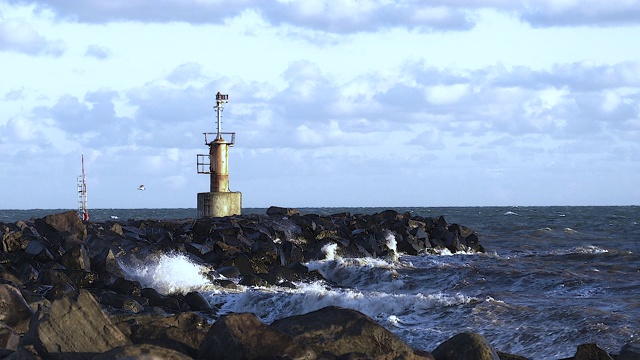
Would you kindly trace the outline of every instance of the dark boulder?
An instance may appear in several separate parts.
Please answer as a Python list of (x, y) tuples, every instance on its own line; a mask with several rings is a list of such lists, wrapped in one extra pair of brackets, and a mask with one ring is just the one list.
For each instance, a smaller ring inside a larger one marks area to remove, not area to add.
[(290, 208), (286, 208), (274, 206), (272, 206), (267, 209), (266, 214), (270, 216), (291, 216), (300, 214), (300, 212), (296, 209)]
[[(18, 347), (20, 338), (20, 335), (17, 333), (10, 327), (0, 321), (0, 349), (15, 351)], [(4, 358), (1, 352), (0, 354), (0, 358)], [(8, 353), (5, 357), (9, 355)]]
[(246, 313), (237, 313), (221, 316), (213, 325), (202, 342), (197, 359), (316, 359), (317, 355), (312, 348), (298, 342), (290, 336), (264, 324), (254, 314)]
[(176, 297), (172, 296), (166, 296), (159, 293), (154, 289), (150, 288), (142, 288), (141, 291), (141, 295), (146, 298), (151, 306), (157, 306), (163, 309), (168, 311), (175, 312), (180, 311), (181, 307), (180, 301)]
[(500, 360), (500, 358), (495, 350), (487, 340), (482, 335), (471, 332), (464, 332), (456, 335), (439, 345), (436, 349), (432, 351), (432, 354), (436, 360), (467, 360), (471, 359), (478, 360)]
[[(44, 222), (51, 227), (61, 235), (65, 243), (71, 247), (72, 245), (81, 243), (83, 239), (87, 236), (87, 230), (85, 225), (74, 210), (61, 213), (49, 215), (44, 218)], [(65, 248), (69, 248), (66, 245)]]
[(618, 360), (640, 360), (640, 342), (632, 342), (624, 345), (621, 350), (619, 354), (615, 359)]
[(211, 306), (204, 296), (199, 292), (190, 292), (185, 295), (184, 300), (191, 310), (196, 311), (211, 310)]
[(157, 315), (149, 317), (146, 321), (140, 321), (145, 318), (133, 318), (133, 324), (129, 325), (130, 338), (133, 343), (138, 344), (146, 343), (153, 344), (172, 349), (187, 355), (193, 358), (197, 357), (201, 344), (211, 327), (208, 323), (206, 319), (195, 313), (191, 312), (187, 312), (169, 316)]
[(300, 342), (310, 346), (319, 354), (325, 350), (338, 356), (352, 353), (362, 353), (375, 358), (429, 359), (426, 355), (417, 353), (407, 344), (388, 330), (358, 311), (334, 306), (330, 306), (303, 315), (293, 316), (278, 320), (272, 323), (269, 327), (283, 332)]
[(137, 313), (143, 310), (145, 306), (140, 302), (147, 304), (149, 303), (147, 299), (143, 297), (136, 299), (132, 297), (117, 293), (109, 290), (105, 290), (100, 293), (99, 299), (102, 306), (111, 308), (129, 311), (133, 313)]
[(32, 339), (34, 347), (42, 357), (54, 359), (84, 359), (110, 350), (118, 347), (132, 344), (113, 323), (101, 308), (97, 300), (87, 290), (78, 290), (59, 300), (52, 302), (49, 313), (45, 315), (31, 327), (28, 339)]
[(73, 270), (78, 270), (91, 271), (91, 266), (90, 259), (88, 251), (84, 244), (77, 244), (65, 251), (60, 260), (60, 262), (65, 268)]
[(593, 343), (583, 344), (579, 345), (576, 352), (574, 356), (564, 360), (613, 360), (610, 354), (609, 354), (604, 350), (600, 348), (597, 344)]
[(5, 324), (17, 333), (24, 333), (28, 330), (29, 322), (33, 314), (33, 312), (21, 293), (18, 289), (10, 285), (4, 284), (0, 284), (0, 322)]
[(227, 267), (223, 267), (216, 269), (216, 272), (220, 275), (224, 276), (226, 278), (235, 278), (239, 276), (240, 274), (240, 270), (235, 266), (225, 266)]
[(103, 248), (101, 252), (100, 252), (91, 259), (91, 268), (92, 270), (102, 274), (107, 273), (113, 275), (117, 277), (124, 277), (126, 273), (125, 271), (118, 262), (114, 253), (112, 249), (108, 248)]

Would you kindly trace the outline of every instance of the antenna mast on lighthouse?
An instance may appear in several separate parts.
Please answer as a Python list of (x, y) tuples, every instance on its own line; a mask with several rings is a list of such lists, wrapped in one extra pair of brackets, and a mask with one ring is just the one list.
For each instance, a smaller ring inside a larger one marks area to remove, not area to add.
[(217, 113), (217, 134), (216, 139), (222, 139), (221, 124), (221, 114), (224, 108), (224, 104), (229, 102), (228, 101), (228, 94), (222, 94), (219, 91), (216, 95), (216, 105), (213, 107), (216, 109)]
[(80, 176), (78, 176), (78, 214), (80, 218), (84, 221), (88, 221), (89, 217), (87, 209), (87, 193), (86, 180), (84, 166), (84, 154), (82, 151), (82, 172)]

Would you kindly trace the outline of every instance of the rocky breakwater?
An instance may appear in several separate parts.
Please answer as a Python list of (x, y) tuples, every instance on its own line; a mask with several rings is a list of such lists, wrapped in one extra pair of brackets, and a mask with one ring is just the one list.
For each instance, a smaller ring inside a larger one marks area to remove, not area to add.
[[(209, 219), (167, 221), (137, 220), (82, 223), (73, 211), (35, 219), (0, 225), (0, 358), (15, 359), (271, 359), (517, 359), (522, 357), (497, 352), (478, 334), (468, 333), (457, 335), (430, 352), (412, 348), (387, 330), (357, 311), (335, 307), (327, 307), (311, 313), (280, 319), (269, 325), (249, 313), (219, 315), (200, 293), (162, 293), (130, 279), (123, 264), (142, 263), (168, 252), (184, 254), (204, 268), (214, 287), (229, 288), (244, 286), (295, 286), (296, 281), (322, 279), (322, 274), (307, 269), (304, 262), (323, 258), (328, 245), (344, 256), (388, 256), (392, 252), (415, 254), (443, 249), (451, 251), (484, 251), (473, 230), (447, 222), (443, 217), (433, 219), (386, 211), (372, 215), (337, 214), (329, 216), (303, 215), (295, 210), (273, 207), (266, 214)], [(592, 347), (582, 351), (599, 351)], [(638, 350), (630, 346), (629, 353)]]

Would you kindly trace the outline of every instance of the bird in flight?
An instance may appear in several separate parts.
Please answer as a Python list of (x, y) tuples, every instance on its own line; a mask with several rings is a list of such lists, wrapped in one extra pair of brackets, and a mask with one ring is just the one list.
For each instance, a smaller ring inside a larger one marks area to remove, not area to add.
[(145, 186), (144, 185), (140, 185), (138, 189), (139, 190), (145, 190)]

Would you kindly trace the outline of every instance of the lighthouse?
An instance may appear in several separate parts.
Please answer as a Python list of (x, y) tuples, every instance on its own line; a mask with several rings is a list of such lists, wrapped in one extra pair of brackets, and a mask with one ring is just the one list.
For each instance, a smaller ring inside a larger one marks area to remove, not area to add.
[(214, 107), (217, 113), (217, 132), (204, 132), (205, 143), (209, 148), (209, 154), (197, 154), (197, 169), (199, 174), (210, 174), (210, 192), (197, 193), (197, 201), (198, 217), (222, 217), (241, 214), (241, 206), (242, 194), (239, 192), (231, 192), (229, 186), (229, 177), (228, 158), (229, 148), (233, 146), (235, 141), (235, 133), (222, 133), (221, 120), (224, 104), (228, 103), (228, 94), (216, 93), (216, 104)]

